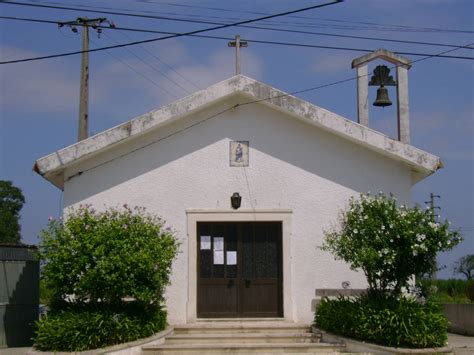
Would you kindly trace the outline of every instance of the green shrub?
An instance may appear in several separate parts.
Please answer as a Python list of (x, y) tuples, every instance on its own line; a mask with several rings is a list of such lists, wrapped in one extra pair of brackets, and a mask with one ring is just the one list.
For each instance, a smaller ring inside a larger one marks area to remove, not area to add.
[(398, 206), (396, 198), (392, 196), (388, 197), (381, 193), (377, 196), (361, 195), (360, 199), (350, 199), (347, 210), (342, 213), (338, 224), (325, 232), (325, 240), (321, 250), (329, 251), (338, 259), (346, 261), (353, 270), (362, 270), (366, 276), (370, 293), (391, 294), (396, 297), (400, 296), (403, 290), (410, 287), (413, 275), (421, 275), (432, 272), (434, 261), (438, 252), (450, 250), (462, 240), (458, 232), (449, 230), (449, 221), (436, 222), (431, 210), (423, 210), (418, 207), (409, 208), (403, 205)]
[(469, 303), (473, 301), (469, 298), (474, 298), (470, 293), (470, 289), (474, 288), (474, 281), (470, 280), (451, 279), (445, 280), (441, 280), (421, 279), (416, 282), (421, 292), (422, 296), (429, 298), (434, 302), (439, 303)]
[(439, 306), (431, 302), (422, 305), (411, 299), (386, 296), (377, 296), (365, 295), (357, 298), (348, 298), (342, 297), (332, 300), (325, 298), (317, 307), (315, 318), (315, 325), (324, 330), (337, 334), (382, 345), (413, 348), (442, 347), (447, 343), (447, 331), (448, 321), (441, 313)]
[(79, 304), (71, 305), (60, 310), (49, 312), (47, 316), (36, 322), (35, 349), (49, 351), (81, 351), (108, 346), (150, 336), (164, 329), (166, 325), (166, 313), (162, 310), (155, 306), (144, 307), (143, 305), (131, 303), (124, 305), (120, 309), (94, 305), (90, 306)]
[[(68, 211), (67, 217), (64, 221), (52, 220), (47, 229), (42, 232), (42, 240), (40, 244), (40, 253), (42, 261), (42, 285), (50, 310), (47, 316), (38, 322), (34, 341), (37, 349), (58, 351), (60, 350), (81, 351), (129, 341), (148, 336), (164, 328), (166, 321), (166, 314), (160, 310), (164, 301), (164, 291), (170, 280), (172, 262), (178, 253), (178, 244), (172, 231), (165, 227), (162, 220), (145, 212), (142, 208), (129, 209), (125, 204), (123, 210), (111, 209), (99, 213), (89, 206), (85, 206)], [(133, 303), (123, 303), (126, 298), (133, 299)]]
[(169, 284), (172, 262), (176, 255), (178, 246), (175, 238), (170, 230), (165, 228), (162, 220), (145, 213), (143, 208), (130, 209), (125, 205), (123, 210), (110, 209), (99, 213), (89, 206), (69, 211), (67, 218), (64, 222), (55, 220), (50, 221), (49, 228), (41, 233), (40, 254), (44, 263), (42, 273), (45, 286), (54, 292), (54, 298), (61, 300), (70, 295), (75, 295), (76, 301), (81, 301), (109, 303), (120, 302), (123, 297), (132, 297), (138, 301), (159, 303), (163, 301), (164, 288)]

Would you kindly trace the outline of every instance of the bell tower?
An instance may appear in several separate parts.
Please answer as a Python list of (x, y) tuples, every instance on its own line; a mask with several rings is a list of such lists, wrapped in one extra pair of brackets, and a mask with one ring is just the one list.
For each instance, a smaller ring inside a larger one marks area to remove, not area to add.
[[(352, 68), (357, 70), (358, 123), (369, 127), (369, 103), (368, 86), (380, 86), (377, 92), (377, 97), (373, 105), (380, 107), (388, 106), (392, 104), (388, 96), (388, 92), (385, 86), (396, 86), (397, 98), (397, 114), (398, 140), (404, 143), (410, 144), (409, 110), (408, 87), (408, 71), (411, 66), (411, 62), (406, 58), (384, 49), (379, 49), (373, 52), (357, 58), (352, 61)], [(378, 59), (381, 59), (396, 66), (396, 81), (390, 74), (390, 69), (384, 65), (380, 65), (376, 67), (369, 84), (368, 63)]]

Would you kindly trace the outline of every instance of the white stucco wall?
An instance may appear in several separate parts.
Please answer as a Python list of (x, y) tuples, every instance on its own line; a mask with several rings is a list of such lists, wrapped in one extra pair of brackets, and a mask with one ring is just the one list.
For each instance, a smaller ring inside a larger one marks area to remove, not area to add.
[[(83, 203), (93, 204), (97, 209), (125, 204), (145, 206), (148, 211), (161, 216), (176, 230), (181, 243), (181, 252), (174, 265), (172, 283), (167, 292), (167, 304), (170, 324), (186, 323), (188, 280), (187, 276), (188, 262), (187, 209), (230, 210), (230, 196), (237, 191), (242, 197), (242, 210), (259, 210), (280, 209), (291, 210), (291, 261), (292, 319), (301, 322), (309, 322), (313, 319), (312, 304), (316, 288), (340, 288), (342, 281), (350, 280), (352, 288), (365, 287), (364, 275), (351, 272), (345, 263), (334, 261), (331, 255), (319, 250), (323, 237), (322, 231), (333, 223), (350, 196), (369, 191), (393, 192), (402, 202), (410, 203), (411, 177), (410, 169), (404, 165), (261, 104), (242, 106), (178, 133), (173, 134), (238, 102), (246, 101), (242, 96), (233, 96), (198, 113), (131, 141), (128, 146), (118, 145), (101, 154), (80, 163), (65, 172), (64, 204), (66, 208)], [(242, 168), (229, 166), (229, 140), (250, 140), (250, 167)]]

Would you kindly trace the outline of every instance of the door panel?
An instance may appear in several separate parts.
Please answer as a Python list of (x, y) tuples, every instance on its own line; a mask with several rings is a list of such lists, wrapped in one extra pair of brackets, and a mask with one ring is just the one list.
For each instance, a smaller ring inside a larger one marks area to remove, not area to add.
[(282, 245), (281, 222), (201, 222), (197, 224), (198, 232), (198, 279), (197, 309), (198, 317), (278, 317), (283, 316), (282, 307)]

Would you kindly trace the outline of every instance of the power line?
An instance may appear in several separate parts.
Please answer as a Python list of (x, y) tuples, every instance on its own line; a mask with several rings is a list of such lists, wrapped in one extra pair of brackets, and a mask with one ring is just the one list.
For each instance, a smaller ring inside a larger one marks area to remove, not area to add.
[[(199, 90), (201, 88), (194, 83), (194, 82), (187, 78), (169, 64), (160, 58), (155, 54), (149, 50), (144, 46), (140, 45), (140, 48), (154, 58), (159, 62), (175, 73), (184, 80)], [(124, 36), (129, 40), (133, 41), (133, 38), (132, 38), (127, 34), (125, 32), (119, 31), (120, 34)]]
[[(220, 111), (201, 120), (170, 134), (152, 141), (142, 146), (100, 163), (92, 167), (83, 170), (72, 175), (67, 178), (67, 181), (86, 172), (114, 161), (123, 157), (134, 153), (142, 149), (144, 149), (159, 142), (172, 137), (219, 116), (225, 113), (236, 109), (239, 107), (262, 102), (272, 100), (278, 98), (295, 95), (306, 92), (313, 91), (351, 81), (358, 79), (360, 76), (355, 76), (323, 85), (282, 94), (262, 99), (254, 100), (242, 103), (238, 103)], [(437, 55), (431, 55), (412, 62), (412, 65), (419, 62), (430, 59)], [(458, 50), (456, 49), (451, 49), (437, 54), (439, 55)], [(470, 42), (469, 46), (474, 44)], [(394, 65), (392, 69), (398, 66)], [(371, 75), (369, 74), (360, 77)]]
[[(416, 41), (393, 39), (383, 38), (351, 35), (309, 31), (292, 30), (270, 27), (253, 26), (243, 25), (238, 27), (270, 31), (275, 31), (280, 32), (302, 34), (324, 36), (342, 38), (358, 39), (363, 40), (377, 41), (398, 43), (422, 45), (431, 46), (442, 47), (459, 48), (461, 45), (453, 44), (438, 43), (432, 42)], [(58, 23), (54, 21), (37, 19), (4, 16), (0, 16), (1, 19), (17, 20), (22, 21), (28, 21), (42, 23)], [(143, 29), (139, 29), (123, 27), (115, 27), (116, 30), (132, 31), (137, 32), (152, 33), (171, 34), (171, 32), (167, 32)], [(205, 21), (198, 21), (199, 23), (212, 24), (221, 24), (221, 23)], [(465, 47), (465, 49), (474, 49), (473, 47)], [(106, 28), (110, 27), (103, 27)]]
[[(332, 86), (351, 81), (364, 77), (368, 76), (373, 74), (367, 74), (367, 75), (351, 77), (330, 83), (306, 89), (295, 91), (289, 94), (283, 94), (268, 98), (250, 101), (246, 103), (240, 104), (240, 106), (256, 103), (273, 99), (283, 97), (290, 95), (294, 95), (316, 90)], [(411, 64), (412, 65), (419, 62), (437, 57), (444, 54), (452, 52), (465, 47), (465, 46), (460, 46), (460, 48), (447, 50), (436, 54), (428, 55), (425, 57), (412, 61)], [(474, 43), (470, 43), (466, 45), (466, 46), (470, 46), (474, 45)], [(397, 65), (390, 67), (391, 70), (397, 67)]]
[[(338, 29), (348, 29), (393, 31), (414, 32), (433, 32), (437, 33), (441, 32), (456, 33), (474, 33), (474, 31), (424, 27), (409, 26), (388, 24), (382, 24), (371, 22), (352, 21), (336, 19), (320, 19), (326, 21), (342, 23), (352, 23), (364, 25), (366, 27), (344, 26), (316, 25), (313, 23), (294, 23), (280, 21), (275, 23), (287, 26), (292, 25), (300, 27), (332, 27)], [(161, 16), (141, 15), (136, 14), (113, 12), (108, 12), (104, 10), (93, 10), (97, 9), (120, 10), (125, 11), (136, 11), (136, 10), (105, 7), (100, 7), (89, 5), (71, 4), (81, 8), (67, 7), (63, 6), (45, 5), (50, 4), (62, 5), (61, 3), (55, 2), (47, 2), (31, 4), (32, 3), (23, 3), (10, 1), (5, 3), (17, 5), (42, 7), (47, 8), (80, 11), (87, 11), (117, 15), (128, 16), (135, 16), (147, 18), (153, 18), (166, 20), (185, 21), (212, 24), (207, 21), (204, 21), (166, 18)], [(215, 10), (226, 10), (224, 11), (247, 13), (255, 15), (268, 15), (268, 13), (263, 12), (235, 10), (199, 6), (195, 6), (183, 4), (173, 4), (165, 3), (166, 5), (183, 7), (208, 9)], [(310, 20), (316, 20), (313, 18), (293, 15), (288, 17)], [(214, 16), (210, 17), (226, 21), (230, 20)], [(241, 21), (241, 18), (231, 18), (231, 21)], [(202, 16), (196, 15), (186, 15), (192, 17), (203, 18)], [(180, 15), (184, 14), (168, 13), (164, 14)], [(152, 11), (146, 11), (146, 13), (159, 13)], [(152, 3), (156, 5), (162, 5), (163, 3), (158, 4)], [(264, 22), (270, 23), (269, 20)]]
[[(169, 36), (131, 42), (110, 46), (96, 48), (88, 50), (88, 52), (95, 52), (103, 50), (126, 47), (129, 46), (158, 41), (166, 39), (184, 36), (189, 36), (225, 40), (233, 40), (233, 38), (227, 37), (200, 35), (195, 34), (213, 30), (211, 29), (205, 29), (186, 33), (177, 33), (171, 32), (153, 31), (153, 33), (171, 34)], [(282, 42), (257, 40), (253, 39), (244, 39), (247, 41), (252, 43), (269, 44), (287, 46), (326, 49), (365, 52), (373, 52), (373, 49), (342, 47), (317, 45), (300, 43)], [(69, 52), (51, 55), (36, 57), (0, 62), (0, 64), (8, 64), (31, 61), (74, 55), (83, 53), (83, 51), (75, 51), (73, 52)], [(395, 54), (416, 56), (445, 58), (456, 59), (473, 60), (474, 57), (431, 54), (411, 52), (395, 51)], [(459, 46), (453, 49), (471, 48), (471, 45), (467, 46)], [(126, 29), (124, 28), (116, 27), (115, 29)], [(229, 24), (226, 27), (233, 26)], [(447, 51), (442, 53), (447, 53), (451, 51)]]
[(175, 98), (179, 97), (170, 92), (150, 78), (139, 71), (129, 64), (113, 54), (113, 53), (106, 49), (106, 53), (111, 56), (111, 57), (127, 67), (135, 73), (150, 83), (169, 95)]
[[(149, 63), (145, 60), (132, 51), (127, 47), (124, 47), (124, 49), (140, 61), (149, 67), (153, 70), (158, 73), (181, 89), (185, 92), (189, 94), (191, 92), (185, 88), (181, 85), (175, 81), (163, 72), (160, 69)], [(115, 39), (110, 36), (106, 37), (116, 43), (118, 43)]]
[[(383, 24), (371, 22), (365, 22), (344, 20), (327, 18), (319, 18), (319, 20), (334, 22), (349, 23), (361, 24), (365, 25), (386, 26), (390, 26), (396, 28), (431, 31), (436, 32), (442, 31), (451, 32), (469, 33), (473, 33), (474, 31), (454, 29), (442, 28), (437, 28), (423, 27), (400, 25), (387, 24)], [(193, 5), (188, 4), (166, 3), (161, 2), (159, 3), (151, 2), (144, 0), (136, 0), (137, 2), (141, 2), (147, 4), (171, 6), (177, 7), (194, 8), (226, 12), (237, 13), (245, 13), (255, 15), (265, 15), (265, 12), (260, 12), (244, 10), (212, 7)], [(315, 20), (315, 18), (306, 17), (297, 15), (292, 15), (287, 17), (309, 20)]]
[[(294, 13), (297, 13), (306, 11), (327, 6), (338, 4), (342, 2), (342, 0), (334, 0), (334, 1), (327, 3), (316, 5), (295, 10), (288, 11), (268, 16), (257, 18), (235, 23), (227, 24), (222, 25), (204, 29), (162, 37), (146, 40), (141, 41), (137, 41), (119, 45), (99, 48), (94, 49), (88, 51), (97, 51), (105, 49), (119, 48), (137, 44), (154, 42), (162, 40), (195, 34), (226, 28), (248, 23), (256, 22), (261, 20), (283, 16)], [(46, 56), (42, 57), (30, 58), (13, 61), (5, 62), (0, 62), (0, 64), (16, 63), (41, 59), (51, 58), (72, 55), (82, 53), (82, 51), (71, 52), (64, 54), (59, 54)]]

